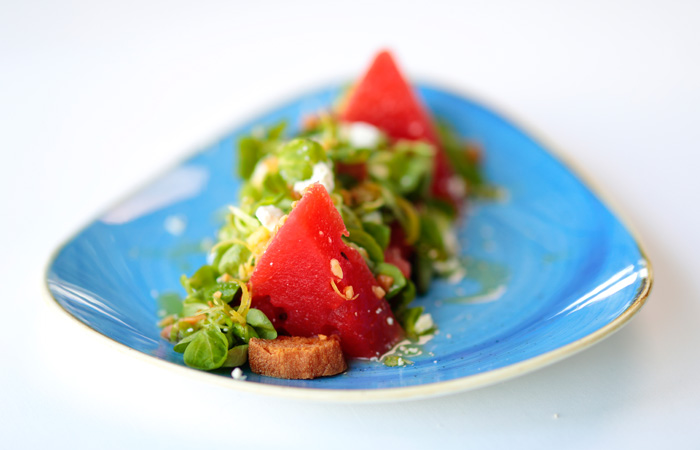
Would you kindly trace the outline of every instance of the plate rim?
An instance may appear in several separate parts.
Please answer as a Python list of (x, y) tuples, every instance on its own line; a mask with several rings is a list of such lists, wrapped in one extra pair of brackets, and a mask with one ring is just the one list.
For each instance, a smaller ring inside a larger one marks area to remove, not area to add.
[[(91, 327), (69, 312), (52, 294), (49, 284), (49, 274), (60, 252), (82, 232), (98, 220), (102, 215), (142, 190), (161, 175), (169, 172), (206, 148), (202, 147), (169, 164), (126, 193), (72, 234), (53, 250), (45, 267), (43, 297), (46, 303), (59, 310), (90, 331), (88, 335), (99, 336), (120, 350), (161, 367), (173, 369), (178, 373), (222, 386), (237, 391), (289, 399), (328, 402), (369, 403), (415, 400), (473, 390), (527, 374), (573, 355), (599, 342), (613, 334), (629, 321), (645, 304), (653, 285), (654, 275), (652, 264), (643, 247), (637, 231), (620, 214), (618, 208), (612, 208), (609, 201), (580, 167), (574, 165), (571, 158), (565, 158), (555, 145), (511, 114), (506, 114), (503, 109), (470, 93), (466, 94), (446, 83), (418, 82), (414, 86), (438, 91), (467, 100), (488, 111), (526, 135), (567, 170), (573, 174), (585, 188), (589, 190), (621, 224), (629, 234), (639, 252), (647, 273), (629, 306), (609, 323), (591, 333), (565, 345), (528, 359), (499, 368), (450, 380), (431, 382), (412, 386), (374, 389), (336, 389), (284, 386), (235, 380), (220, 375), (193, 369), (138, 351)], [(231, 127), (228, 133), (251, 126), (269, 111), (275, 111), (300, 98), (342, 86), (338, 83), (326, 83), (314, 89), (307, 89), (253, 115), (253, 119), (242, 121), (237, 126)]]

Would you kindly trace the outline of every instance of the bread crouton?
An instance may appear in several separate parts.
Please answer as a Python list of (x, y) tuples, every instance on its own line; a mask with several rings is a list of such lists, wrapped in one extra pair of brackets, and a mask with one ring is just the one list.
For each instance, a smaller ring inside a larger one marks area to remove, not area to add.
[(273, 340), (251, 338), (249, 342), (249, 352), (248, 356), (250, 368), (255, 373), (271, 377), (291, 379), (308, 379), (339, 374), (347, 369), (347, 365), (343, 356), (339, 336), (331, 336), (319, 335), (315, 337), (293, 337), (281, 336)]

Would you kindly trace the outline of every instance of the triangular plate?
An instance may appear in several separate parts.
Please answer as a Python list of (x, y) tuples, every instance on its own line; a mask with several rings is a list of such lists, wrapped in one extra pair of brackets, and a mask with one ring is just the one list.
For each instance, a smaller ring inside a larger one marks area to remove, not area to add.
[[(414, 364), (402, 367), (388, 367), (373, 361), (352, 361), (347, 374), (309, 381), (279, 380), (248, 373), (246, 382), (231, 379), (230, 372), (200, 373), (204, 380), (217, 381), (231, 388), (289, 397), (351, 401), (404, 399), (451, 393), (497, 382), (538, 368), (572, 354), (609, 335), (629, 319), (642, 305), (652, 284), (649, 263), (633, 236), (582, 181), (537, 141), (498, 114), (465, 97), (429, 86), (419, 86), (420, 94), (434, 114), (452, 124), (462, 136), (479, 141), (485, 149), (486, 178), (506, 192), (502, 200), (473, 202), (458, 235), (467, 259), (467, 279), (455, 284), (443, 279), (434, 283), (427, 297), (419, 300), (437, 323), (440, 333), (416, 349), (422, 353), (410, 358)], [(166, 292), (181, 292), (179, 277), (205, 263), (207, 241), (212, 241), (221, 222), (223, 207), (237, 201), (240, 182), (235, 176), (235, 141), (256, 127), (286, 119), (293, 129), (300, 125), (302, 117), (331, 105), (341, 91), (335, 86), (301, 96), (238, 129), (181, 163), (86, 227), (58, 251), (47, 272), (49, 292), (62, 308), (98, 333), (164, 363), (164, 367), (188, 370), (170, 344), (159, 338), (157, 297)]]

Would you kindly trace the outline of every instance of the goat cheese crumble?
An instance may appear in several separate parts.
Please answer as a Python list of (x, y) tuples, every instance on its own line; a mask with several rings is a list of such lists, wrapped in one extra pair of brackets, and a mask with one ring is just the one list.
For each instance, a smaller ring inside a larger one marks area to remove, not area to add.
[(381, 132), (374, 126), (364, 122), (353, 122), (355, 123), (348, 124), (344, 131), (347, 135), (348, 142), (354, 147), (359, 148), (372, 148), (377, 146), (381, 138)]
[(270, 231), (273, 231), (276, 225), (283, 216), (284, 212), (278, 208), (272, 205), (262, 206), (258, 207), (255, 213), (256, 217), (264, 227)]
[(421, 334), (429, 330), (434, 327), (434, 322), (433, 322), (431, 314), (427, 313), (421, 315), (416, 322), (414, 326), (415, 333)]
[(294, 183), (294, 191), (300, 194), (309, 186), (315, 183), (319, 183), (324, 186), (329, 193), (333, 191), (335, 186), (333, 171), (330, 163), (323, 162), (319, 162), (313, 165), (311, 178)]

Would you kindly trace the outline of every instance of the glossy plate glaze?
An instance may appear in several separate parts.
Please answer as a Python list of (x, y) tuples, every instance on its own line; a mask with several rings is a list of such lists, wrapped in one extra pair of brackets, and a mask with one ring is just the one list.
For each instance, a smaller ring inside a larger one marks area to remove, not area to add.
[(501, 200), (471, 203), (458, 232), (468, 276), (458, 283), (438, 279), (426, 297), (416, 300), (432, 315), (440, 330), (432, 339), (419, 345), (409, 344), (402, 350), (412, 365), (390, 368), (373, 361), (352, 361), (345, 375), (308, 381), (284, 380), (262, 377), (246, 371), (247, 381), (232, 380), (229, 369), (209, 374), (184, 367), (181, 355), (172, 351), (172, 345), (160, 339), (157, 324), (162, 307), (157, 299), (167, 292), (182, 292), (178, 281), (181, 273), (190, 273), (206, 261), (206, 251), (221, 224), (226, 205), (236, 203), (241, 182), (233, 175), (236, 162), (235, 141), (256, 126), (273, 124), (285, 118), (294, 130), (304, 116), (329, 106), (341, 91), (335, 86), (303, 96), (256, 119), (180, 164), (93, 222), (58, 251), (47, 272), (48, 291), (63, 309), (98, 333), (166, 364), (232, 388), (282, 396), (348, 401), (405, 399), (448, 393), (489, 384), (530, 371), (571, 354), (610, 334), (630, 318), (642, 305), (651, 285), (650, 265), (633, 236), (580, 179), (536, 141), (501, 116), (471, 100), (436, 88), (422, 86), (419, 91), (435, 115), (451, 123), (462, 136), (479, 141), (486, 150), (485, 171), (488, 179), (506, 192)]

